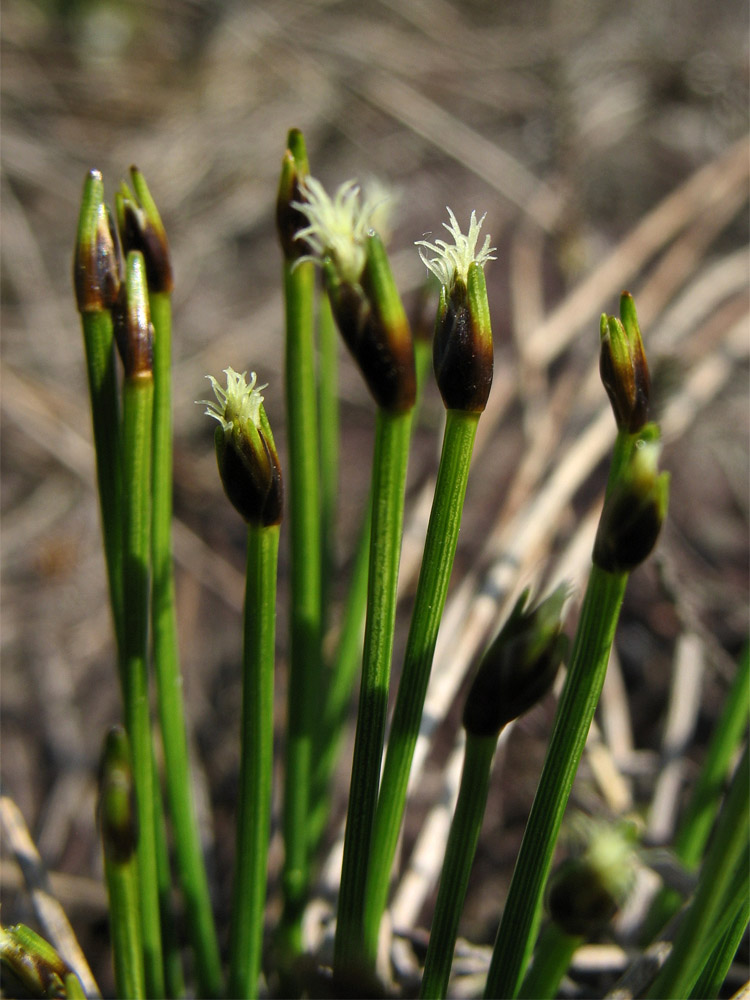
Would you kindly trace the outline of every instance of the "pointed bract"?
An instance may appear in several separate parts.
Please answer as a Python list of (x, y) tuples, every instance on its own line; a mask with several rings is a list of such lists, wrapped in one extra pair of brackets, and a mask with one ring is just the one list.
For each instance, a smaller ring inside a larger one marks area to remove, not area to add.
[(602, 315), (600, 326), (601, 343), (600, 356), (600, 373), (602, 382), (608, 394), (619, 430), (637, 434), (647, 422), (650, 396), (650, 376), (633, 299), (629, 293), (623, 292), (620, 302), (621, 320), (613, 316)]
[(120, 237), (125, 253), (135, 250), (141, 251), (145, 260), (149, 292), (154, 293), (170, 293), (173, 288), (173, 276), (168, 239), (159, 213), (141, 172), (133, 165), (130, 171), (133, 191), (123, 182), (115, 197), (116, 213)]

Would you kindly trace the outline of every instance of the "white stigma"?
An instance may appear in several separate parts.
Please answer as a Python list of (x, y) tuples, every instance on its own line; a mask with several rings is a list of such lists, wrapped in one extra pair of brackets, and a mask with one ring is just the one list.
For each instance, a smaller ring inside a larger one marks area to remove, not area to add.
[(372, 227), (372, 216), (375, 206), (370, 199), (361, 199), (360, 188), (354, 180), (350, 180), (339, 186), (332, 200), (319, 181), (309, 175), (301, 181), (300, 185), (305, 201), (294, 201), (291, 205), (307, 218), (309, 224), (297, 233), (297, 238), (306, 241), (313, 252), (301, 258), (319, 263), (326, 257), (330, 257), (343, 280), (353, 284), (359, 281), (366, 262), (366, 239)]
[(463, 234), (452, 211), (448, 206), (449, 222), (442, 224), (453, 239), (453, 244), (441, 239), (436, 239), (434, 243), (426, 240), (415, 241), (415, 245), (419, 247), (419, 255), (425, 265), (448, 290), (459, 278), (466, 284), (470, 264), (475, 263), (482, 267), (490, 260), (497, 259), (492, 255), (496, 248), (490, 246), (490, 236), (486, 235), (482, 248), (478, 252), (476, 248), (480, 230), (486, 214), (477, 221), (476, 212), (472, 210), (468, 235)]
[(266, 385), (256, 387), (257, 377), (255, 372), (251, 372), (249, 382), (246, 381), (247, 372), (238, 373), (230, 367), (224, 370), (227, 379), (227, 386), (225, 390), (212, 375), (205, 376), (210, 380), (216, 400), (199, 400), (198, 403), (206, 405), (205, 414), (217, 420), (225, 431), (243, 430), (249, 421), (257, 428), (261, 427), (260, 412), (264, 398), (260, 392)]

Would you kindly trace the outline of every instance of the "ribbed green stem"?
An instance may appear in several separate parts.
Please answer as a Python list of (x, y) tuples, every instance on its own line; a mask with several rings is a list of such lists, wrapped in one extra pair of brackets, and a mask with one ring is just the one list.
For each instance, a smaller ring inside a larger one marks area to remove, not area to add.
[(242, 723), (236, 853), (236, 871), (233, 890), (230, 954), (229, 997), (258, 997), (262, 953), (270, 820), (273, 759), (273, 698), (274, 680), (276, 585), (279, 526), (266, 527), (249, 525), (248, 529), (244, 629)]
[[(715, 819), (730, 762), (745, 731), (750, 693), (750, 649), (746, 646), (742, 654), (735, 679), (727, 696), (725, 706), (713, 734), (699, 775), (680, 823), (673, 847), (674, 853), (687, 869), (693, 870), (697, 868)], [(676, 890), (664, 887), (657, 895), (649, 911), (641, 936), (644, 945), (652, 941), (680, 906), (683, 899)]]
[(457, 931), (486, 805), (493, 756), (497, 745), (497, 736), (480, 737), (467, 733), (464, 762), (459, 793), (442, 867), (439, 889), (433, 918), (420, 993), (421, 998), (442, 998), (446, 996), (454, 952)]
[(149, 376), (124, 380), (123, 396), (124, 569), (124, 631), (125, 717), (131, 749), (138, 810), (139, 832), (137, 848), (146, 992), (149, 997), (164, 997), (163, 959), (160, 926), (155, 828), (153, 753), (150, 728), (147, 659), (149, 592), (151, 464), (153, 379)]
[(542, 898), (563, 816), (603, 684), (611, 646), (628, 577), (625, 573), (611, 574), (593, 565), (588, 583), (566, 677), (543, 769), (527, 824), (494, 948), (484, 997), (515, 998), (533, 948), (541, 916)]
[(574, 953), (584, 942), (583, 936), (569, 935), (553, 922), (549, 922), (542, 930), (534, 952), (533, 962), (518, 993), (519, 1000), (550, 1000), (557, 996), (559, 985), (570, 965)]
[(285, 370), (289, 459), (287, 475), (291, 548), (290, 640), (290, 667), (288, 691), (288, 728), (283, 822), (285, 856), (282, 880), (284, 907), (281, 930), (281, 946), (288, 959), (301, 951), (301, 919), (309, 888), (308, 821), (311, 780), (312, 743), (319, 702), (321, 675), (321, 537), (317, 407), (314, 356), (314, 266), (308, 260), (294, 268), (285, 261), (286, 341)]
[(320, 297), (318, 315), (318, 340), (319, 354), (318, 377), (318, 400), (320, 427), (320, 456), (321, 552), (321, 603), (324, 616), (329, 606), (330, 586), (336, 566), (336, 516), (339, 473), (339, 438), (340, 434), (338, 388), (338, 334), (327, 293), (323, 292)]
[(748, 865), (747, 858), (740, 868), (735, 887), (737, 891), (732, 895), (740, 898), (733, 907), (731, 901), (726, 909), (730, 912), (729, 925), (724, 932), (694, 986), (690, 996), (692, 1000), (712, 1000), (717, 997), (742, 941), (750, 919), (750, 901), (747, 890), (748, 880)]
[(369, 559), (370, 553), (371, 505), (369, 496), (355, 556), (338, 644), (330, 671), (330, 685), (327, 691), (321, 721), (316, 733), (317, 745), (314, 762), (313, 781), (314, 803), (309, 816), (309, 830), (311, 858), (314, 853), (326, 826), (332, 802), (329, 787), (338, 758), (344, 726), (347, 718), (362, 652), (362, 636), (366, 614)]
[(402, 533), (404, 496), (411, 418), (411, 412), (392, 414), (379, 409), (377, 415), (372, 484), (372, 519), (367, 612), (361, 682), (344, 847), (333, 973), (343, 980), (360, 966), (363, 958), (364, 900), (383, 745), (395, 619), (398, 572)]
[[(122, 536), (122, 463), (118, 385), (115, 360), (112, 317), (109, 312), (82, 313), (82, 319), (96, 458), (98, 489), (109, 591), (120, 664), (123, 657), (123, 589)], [(120, 666), (120, 678), (123, 685), (122, 666)]]
[(164, 803), (159, 778), (159, 772), (154, 758), (153, 766), (154, 782), (153, 788), (154, 798), (155, 840), (157, 866), (160, 921), (163, 959), (165, 996), (171, 1000), (176, 1000), (185, 996), (185, 983), (182, 959), (182, 943), (178, 932), (169, 851), (167, 840), (167, 828)]
[(701, 970), (709, 959), (716, 942), (709, 943), (710, 932), (720, 915), (726, 912), (726, 898), (736, 890), (738, 865), (745, 863), (745, 876), (742, 891), (747, 892), (747, 862), (750, 839), (750, 755), (746, 745), (716, 825), (701, 871), (694, 895), (675, 937), (670, 955), (648, 994), (652, 998), (667, 998), (687, 996)]
[(119, 997), (139, 999), (145, 997), (143, 957), (143, 946), (141, 934), (138, 876), (135, 855), (131, 855), (126, 861), (119, 861), (109, 856), (105, 849), (105, 874), (109, 903), (109, 917), (117, 993)]
[(390, 875), (405, 807), (409, 775), (420, 724), (441, 619), (447, 594), (456, 549), (479, 414), (448, 410), (442, 452), (403, 666), (388, 743), (374, 826), (365, 915), (365, 940), (368, 960), (374, 964), (380, 922), (387, 900)]
[(192, 792), (177, 636), (171, 533), (172, 507), (171, 328), (171, 302), (168, 293), (156, 293), (149, 296), (151, 318), (154, 328), (153, 359), (154, 384), (152, 522), (152, 612), (153, 644), (160, 722), (165, 759), (166, 790), (174, 829), (175, 850), (181, 886), (184, 895), (188, 929), (195, 957), (199, 994), (205, 997), (219, 997), (223, 991), (219, 949)]

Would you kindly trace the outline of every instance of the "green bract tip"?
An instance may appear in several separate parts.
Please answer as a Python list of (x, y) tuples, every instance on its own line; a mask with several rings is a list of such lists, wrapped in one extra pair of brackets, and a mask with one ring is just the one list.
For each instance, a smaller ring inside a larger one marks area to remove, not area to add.
[(153, 378), (153, 331), (150, 318), (146, 269), (143, 255), (138, 251), (132, 251), (127, 256), (126, 267), (125, 296), (121, 296), (113, 312), (115, 323), (115, 333), (117, 344), (123, 362), (126, 379)]
[(115, 198), (116, 212), (120, 236), (125, 252), (137, 250), (143, 254), (146, 266), (149, 290), (153, 293), (170, 293), (173, 287), (173, 277), (168, 239), (159, 213), (141, 172), (133, 165), (130, 170), (133, 193), (124, 181)]
[(650, 377), (633, 298), (628, 292), (623, 292), (620, 301), (621, 320), (613, 316), (602, 315), (600, 325), (601, 344), (600, 355), (600, 375), (613, 409), (618, 428), (629, 433), (638, 433), (647, 421), (650, 395)]

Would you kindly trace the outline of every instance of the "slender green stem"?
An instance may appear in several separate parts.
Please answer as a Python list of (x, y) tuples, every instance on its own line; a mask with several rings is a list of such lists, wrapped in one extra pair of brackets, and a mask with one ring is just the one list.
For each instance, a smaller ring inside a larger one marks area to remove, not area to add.
[(318, 323), (319, 362), (318, 369), (318, 401), (320, 425), (320, 487), (322, 552), (321, 563), (321, 603), (324, 615), (329, 605), (330, 585), (336, 565), (336, 515), (339, 472), (339, 433), (338, 366), (338, 333), (334, 320), (328, 295), (324, 290), (319, 300)]
[(180, 935), (177, 926), (169, 851), (167, 840), (167, 828), (164, 803), (159, 778), (159, 773), (154, 757), (153, 766), (154, 781), (153, 786), (154, 808), (155, 842), (157, 865), (158, 889), (164, 975), (165, 996), (174, 1000), (185, 996), (185, 984)]
[(569, 796), (603, 684), (610, 650), (628, 577), (627, 573), (611, 574), (593, 565), (588, 583), (566, 677), (543, 769), (527, 824), (494, 948), (484, 997), (515, 997), (532, 951), (541, 916), (543, 890), (551, 865), (556, 841)]
[(330, 671), (330, 684), (327, 689), (321, 722), (316, 731), (317, 741), (313, 777), (314, 803), (309, 816), (310, 853), (312, 857), (325, 829), (331, 806), (331, 797), (328, 790), (338, 757), (344, 726), (347, 718), (358, 667), (361, 663), (362, 636), (366, 614), (369, 560), (370, 554), (371, 498), (369, 495), (355, 556), (338, 644)]
[(702, 867), (695, 893), (675, 937), (670, 955), (648, 994), (652, 998), (665, 998), (687, 996), (701, 970), (709, 959), (716, 942), (708, 942), (710, 932), (725, 909), (727, 896), (737, 888), (737, 868), (744, 863), (745, 877), (742, 883), (742, 891), (747, 894), (747, 862), (750, 837), (750, 754), (747, 744), (715, 827), (713, 836)]
[(126, 723), (131, 746), (139, 818), (138, 861), (146, 990), (148, 997), (164, 996), (163, 962), (160, 925), (155, 829), (153, 752), (150, 727), (147, 666), (150, 536), (150, 499), (153, 381), (150, 375), (126, 378), (123, 390), (123, 480), (125, 488), (124, 521), (124, 608), (125, 706)]
[(273, 764), (273, 706), (277, 556), (280, 529), (278, 525), (266, 527), (251, 524), (248, 528), (244, 633), (241, 756), (236, 849), (236, 873), (234, 882), (231, 925), (229, 993), (230, 997), (258, 997), (261, 964), (270, 830), (271, 788)]
[[(119, 397), (115, 359), (112, 317), (108, 311), (82, 313), (82, 320), (92, 414), (98, 489), (109, 591), (120, 664), (122, 664), (123, 638), (122, 499), (122, 478)], [(121, 682), (124, 686), (121, 666), (120, 666)]]
[(553, 922), (548, 922), (542, 930), (534, 952), (533, 962), (528, 971), (518, 994), (519, 1000), (552, 1000), (557, 994), (559, 985), (570, 965), (574, 953), (584, 940), (582, 936), (568, 934)]
[[(701, 770), (680, 823), (673, 848), (676, 855), (686, 868), (693, 870), (697, 868), (717, 812), (724, 782), (731, 760), (747, 724), (747, 711), (750, 698), (750, 649), (746, 646), (741, 657), (737, 674), (727, 697), (724, 709), (715, 729)], [(650, 943), (681, 905), (681, 895), (676, 891), (665, 886), (657, 895), (650, 909), (641, 937), (643, 944)]]
[(442, 998), (446, 997), (457, 931), (486, 805), (492, 762), (497, 743), (497, 736), (479, 737), (467, 732), (465, 755), (459, 793), (442, 867), (439, 889), (431, 929), (420, 994), (424, 998)]
[(372, 484), (372, 519), (367, 612), (361, 682), (344, 847), (335, 944), (334, 973), (344, 979), (360, 965), (363, 957), (364, 897), (383, 746), (396, 607), (397, 584), (403, 520), (403, 507), (411, 418), (411, 411), (393, 414), (379, 408), (377, 415)]
[(390, 875), (405, 807), (409, 775), (420, 724), (438, 632), (447, 594), (456, 548), (479, 414), (448, 409), (441, 458), (403, 666), (388, 743), (374, 826), (365, 915), (365, 937), (368, 960), (374, 964), (380, 922), (387, 898)]
[(694, 986), (690, 995), (692, 1000), (712, 1000), (717, 997), (739, 948), (750, 920), (750, 902), (747, 891), (748, 878), (747, 859), (745, 859), (744, 869), (741, 867), (739, 876), (736, 881), (736, 886), (740, 889), (738, 901), (728, 907), (731, 913), (728, 929), (724, 932)]
[(110, 927), (117, 991), (118, 997), (139, 999), (145, 997), (143, 957), (143, 946), (141, 935), (138, 877), (135, 854), (123, 861), (110, 857), (105, 850), (105, 876), (108, 894)]
[(319, 697), (321, 672), (321, 575), (320, 496), (317, 433), (318, 428), (314, 360), (314, 266), (308, 260), (293, 268), (289, 262), (283, 264), (286, 308), (286, 346), (285, 369), (287, 410), (289, 515), (291, 546), (291, 638), (288, 698), (288, 733), (283, 822), (285, 857), (282, 878), (284, 909), (281, 930), (284, 950), (290, 957), (301, 951), (301, 919), (309, 887), (308, 833), (307, 828), (311, 780), (312, 743)]
[(186, 908), (187, 924), (195, 956), (199, 993), (206, 997), (216, 997), (222, 994), (222, 977), (218, 944), (192, 792), (177, 636), (171, 533), (172, 503), (171, 333), (171, 301), (168, 293), (152, 293), (149, 298), (151, 318), (154, 328), (153, 368), (154, 374), (152, 543), (152, 612), (154, 660), (158, 695), (158, 705), (165, 759), (166, 788), (174, 829), (176, 858)]

